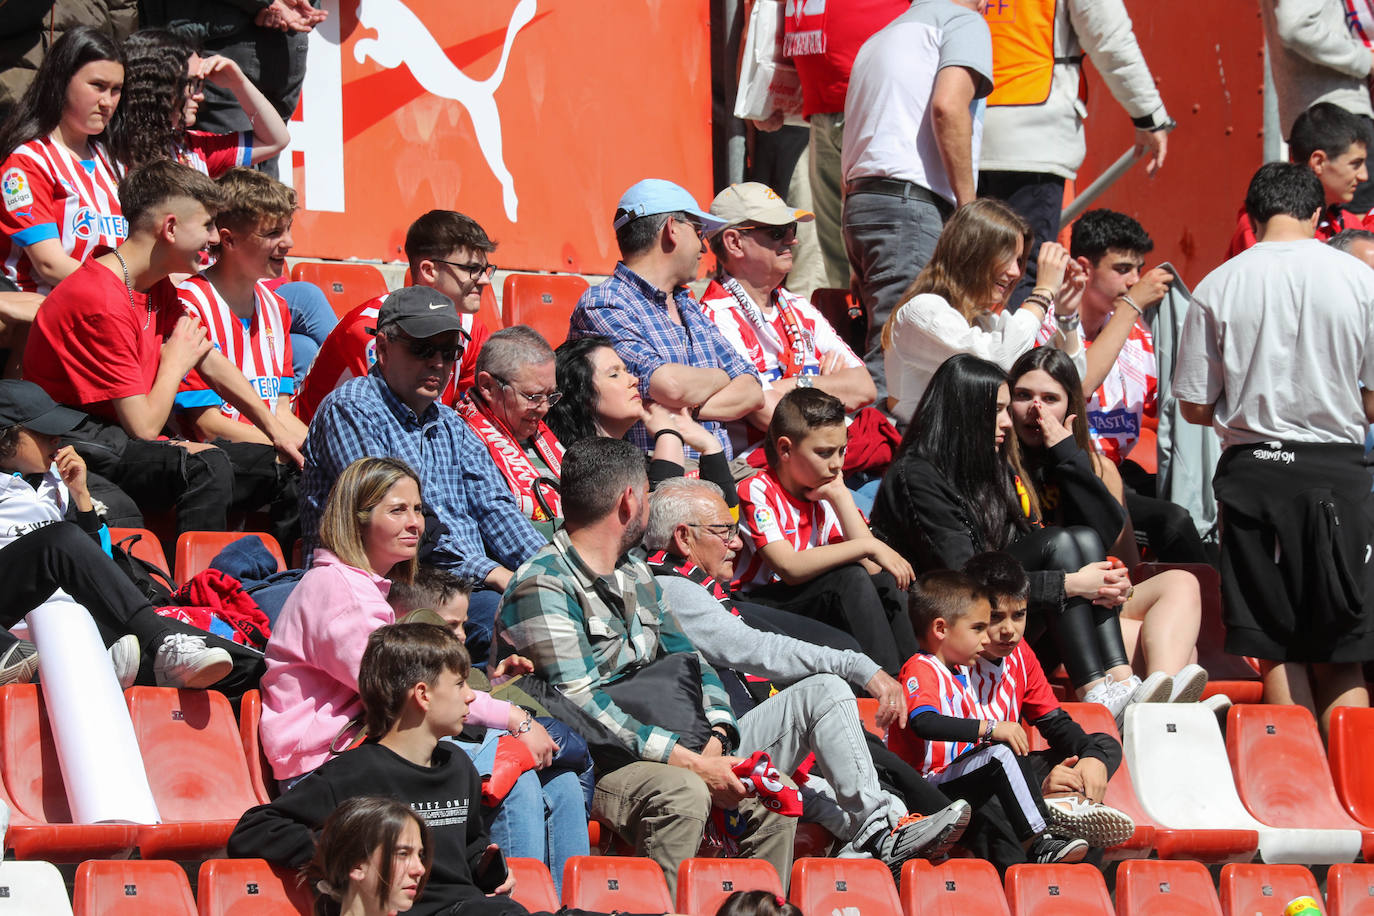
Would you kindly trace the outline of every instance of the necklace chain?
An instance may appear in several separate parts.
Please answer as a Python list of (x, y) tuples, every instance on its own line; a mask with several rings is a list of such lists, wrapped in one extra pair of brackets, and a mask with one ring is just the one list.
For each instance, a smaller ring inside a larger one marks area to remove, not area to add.
[[(118, 250), (114, 248), (112, 252), (120, 263), (129, 303), (132, 310), (137, 310), (133, 295), (133, 288), (127, 264)], [(145, 309), (146, 315), (143, 329), (147, 329), (150, 325), (152, 309), (150, 300), (145, 300)]]

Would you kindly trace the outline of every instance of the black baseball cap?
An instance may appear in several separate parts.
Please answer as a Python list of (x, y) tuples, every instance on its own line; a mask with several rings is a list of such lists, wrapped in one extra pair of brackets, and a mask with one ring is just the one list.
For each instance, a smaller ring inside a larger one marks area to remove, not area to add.
[(425, 339), (445, 332), (462, 330), (462, 324), (453, 301), (447, 296), (433, 288), (421, 286), (411, 286), (398, 289), (387, 296), (379, 311), (376, 327), (368, 330), (372, 333), (393, 324), (412, 338)]
[(0, 380), (0, 427), (20, 426), (42, 435), (57, 436), (71, 432), (86, 419), (85, 415), (77, 411), (57, 404), (43, 389), (33, 382), (13, 379)]

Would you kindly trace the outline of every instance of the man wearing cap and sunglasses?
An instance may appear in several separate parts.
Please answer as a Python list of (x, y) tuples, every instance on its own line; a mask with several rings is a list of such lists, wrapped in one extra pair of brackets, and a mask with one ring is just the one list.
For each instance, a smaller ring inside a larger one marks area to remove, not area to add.
[[(435, 209), (421, 216), (408, 228), (404, 244), (413, 285), (434, 288), (454, 302), (462, 325), (460, 333), (465, 339), (460, 359), (440, 400), (450, 406), (456, 406), (459, 397), (474, 383), (476, 358), (491, 331), (477, 315), (484, 291), (489, 287), (496, 267), (487, 259), (497, 246), (479, 224), (461, 212)], [(385, 296), (379, 296), (358, 305), (348, 312), (328, 335), (301, 386), (295, 404), (297, 415), (308, 424), (325, 395), (348, 379), (366, 374), (376, 361), (376, 345), (369, 329), (374, 327)]]
[(761, 442), (779, 398), (796, 387), (817, 387), (840, 399), (850, 413), (874, 402), (876, 387), (864, 364), (811, 303), (782, 287), (782, 282), (792, 268), (797, 224), (815, 219), (811, 212), (792, 208), (770, 188), (756, 181), (727, 186), (711, 203), (711, 213), (726, 222), (724, 227), (710, 236), (710, 246), (717, 259), (718, 274), (702, 295), (702, 308), (737, 352), (751, 361), (764, 385), (764, 405), (741, 422), (728, 424), (736, 458)]
[(407, 462), (420, 476), (424, 506), (434, 514), (421, 554), (425, 562), (472, 578), (480, 583), (470, 598), (467, 643), (475, 662), (485, 661), (496, 607), (513, 570), (547, 542), (529, 523), (483, 443), (454, 410), (439, 402), (463, 349), (463, 323), (451, 299), (432, 287), (412, 286), (393, 291), (383, 302), (375, 323), (377, 364), (366, 375), (346, 381), (324, 398), (311, 422), (300, 489), (302, 530), (308, 550), (317, 546), (319, 524), (330, 489), (344, 468), (362, 456), (390, 456)]
[[(673, 410), (686, 408), (720, 440), (728, 458), (732, 456), (729, 438), (721, 424), (743, 418), (763, 406), (763, 393), (753, 367), (741, 357), (708, 319), (685, 285), (696, 278), (704, 248), (703, 234), (724, 225), (720, 219), (700, 210), (690, 192), (663, 179), (646, 179), (629, 188), (619, 202), (613, 224), (622, 258), (609, 279), (583, 293), (571, 318), (569, 340), (598, 334), (609, 338), (629, 371), (638, 377), (641, 397)], [(631, 430), (629, 440), (648, 451), (652, 439), (641, 423)]]

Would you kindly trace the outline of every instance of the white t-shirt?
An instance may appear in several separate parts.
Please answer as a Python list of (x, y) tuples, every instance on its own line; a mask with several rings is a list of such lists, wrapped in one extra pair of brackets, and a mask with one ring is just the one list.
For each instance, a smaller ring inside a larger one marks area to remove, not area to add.
[(1363, 443), (1367, 426), (1358, 383), (1374, 390), (1374, 271), (1358, 259), (1315, 240), (1260, 243), (1219, 266), (1197, 286), (1181, 334), (1172, 392), (1179, 400), (1214, 406), (1214, 424), (1224, 447), (1275, 440), (1310, 443)]
[(916, 0), (911, 9), (869, 38), (856, 55), (846, 98), (842, 166), (846, 183), (867, 177), (882, 177), (914, 182), (954, 203), (956, 197), (940, 156), (929, 106), (938, 70), (961, 65), (979, 76), (970, 112), (973, 117), (972, 154), (975, 176), (980, 156), (984, 99), (992, 90), (992, 48), (989, 28), (979, 13), (948, 0)]

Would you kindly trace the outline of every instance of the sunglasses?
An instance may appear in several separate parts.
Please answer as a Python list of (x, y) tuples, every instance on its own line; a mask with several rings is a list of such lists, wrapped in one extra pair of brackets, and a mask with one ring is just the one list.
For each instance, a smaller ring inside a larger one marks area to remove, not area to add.
[(797, 223), (793, 222), (783, 226), (763, 226), (755, 225), (738, 227), (739, 232), (764, 232), (773, 242), (779, 242), (790, 236), (795, 235), (797, 228)]
[(459, 339), (457, 344), (453, 346), (442, 346), (434, 343), (428, 339), (418, 339), (405, 336), (401, 338), (412, 356), (421, 360), (431, 360), (437, 353), (443, 361), (454, 362), (461, 358), (470, 339), (470, 335), (459, 328)]

